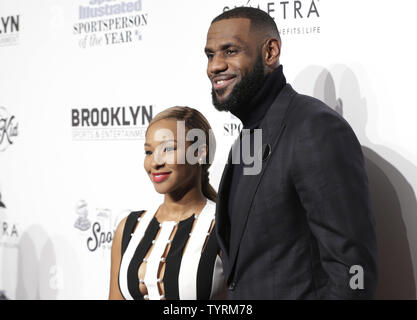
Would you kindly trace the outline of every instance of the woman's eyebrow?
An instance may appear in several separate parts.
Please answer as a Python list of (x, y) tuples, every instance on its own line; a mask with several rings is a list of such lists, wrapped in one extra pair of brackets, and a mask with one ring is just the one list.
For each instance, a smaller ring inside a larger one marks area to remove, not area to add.
[[(173, 139), (170, 139), (166, 140), (162, 140), (161, 143), (164, 143), (173, 141), (177, 143), (177, 140)], [(147, 143), (144, 143), (145, 148), (146, 146), (150, 147), (151, 145)]]

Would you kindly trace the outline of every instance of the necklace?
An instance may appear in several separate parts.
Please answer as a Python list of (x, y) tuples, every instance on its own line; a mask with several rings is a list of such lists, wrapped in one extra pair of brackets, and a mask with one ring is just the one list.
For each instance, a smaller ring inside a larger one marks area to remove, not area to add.
[[(161, 205), (158, 210), (156, 214), (156, 215), (159, 219), (157, 220), (166, 221), (174, 221), (178, 223), (181, 221), (187, 220), (190, 216), (195, 215), (197, 218), (195, 207), (190, 209), (187, 209), (173, 219), (169, 214), (162, 212), (168, 209), (164, 209)], [(206, 201), (203, 205), (203, 203), (197, 205), (196, 207), (198, 207), (202, 206), (202, 210), (206, 204)], [(189, 216), (187, 213), (191, 211), (192, 212)]]

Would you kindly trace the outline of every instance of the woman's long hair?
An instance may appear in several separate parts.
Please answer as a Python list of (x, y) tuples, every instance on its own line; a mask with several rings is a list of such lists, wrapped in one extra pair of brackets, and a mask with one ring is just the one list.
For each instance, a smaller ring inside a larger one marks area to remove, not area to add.
[(186, 122), (185, 126), (188, 130), (196, 128), (204, 131), (206, 140), (205, 143), (207, 146), (207, 152), (205, 161), (201, 164), (202, 170), (201, 183), (202, 181), (202, 192), (205, 197), (215, 202), (217, 198), (217, 193), (211, 185), (209, 181), (209, 174), (208, 170), (214, 158), (216, 146), (215, 138), (210, 125), (206, 118), (198, 110), (188, 107), (175, 106), (164, 110), (156, 115), (149, 124), (148, 128), (157, 121), (164, 119), (174, 119)]

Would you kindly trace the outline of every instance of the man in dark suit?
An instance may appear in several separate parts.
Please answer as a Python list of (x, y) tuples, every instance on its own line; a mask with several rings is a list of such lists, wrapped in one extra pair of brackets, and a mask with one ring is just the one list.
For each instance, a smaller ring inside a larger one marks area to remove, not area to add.
[[(281, 42), (275, 22), (264, 11), (252, 8), (236, 8), (222, 14), (213, 20), (208, 32), (205, 50), (208, 60), (207, 73), (212, 83), (213, 104), (219, 111), (229, 111), (240, 119), (244, 126), (241, 134), (232, 148), (220, 183), (216, 214), (216, 232), (221, 248), (225, 274), (229, 288), (227, 297), (234, 299), (365, 299), (374, 297), (377, 279), (375, 223), (370, 204), (367, 176), (361, 147), (352, 129), (344, 119), (322, 102), (314, 98), (298, 94), (286, 81), (279, 61)], [(254, 158), (253, 163), (231, 161), (244, 158), (247, 149)], [(261, 130), (262, 143), (256, 143), (256, 128)], [(261, 164), (260, 169), (250, 173), (256, 162)], [(249, 149), (244, 142), (249, 142)]]

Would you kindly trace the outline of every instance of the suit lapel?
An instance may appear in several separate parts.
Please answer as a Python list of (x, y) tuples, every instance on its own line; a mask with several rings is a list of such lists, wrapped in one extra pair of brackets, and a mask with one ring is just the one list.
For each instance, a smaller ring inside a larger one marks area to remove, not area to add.
[[(262, 161), (262, 154), (260, 149), (254, 150), (255, 155), (260, 155), (262, 163), (262, 167), (261, 172), (255, 175), (243, 175), (236, 190), (237, 194), (236, 210), (233, 211), (240, 216), (234, 218), (234, 223), (231, 229), (230, 243), (228, 255), (227, 278), (231, 275), (239, 249), (240, 244), (246, 225), (256, 191), (271, 157), (269, 157), (264, 161)], [(289, 108), (290, 102), (296, 93), (288, 83), (282, 90), (270, 107), (266, 115), (263, 119), (260, 125), (260, 129), (262, 129), (262, 146), (269, 144), (272, 153), (285, 127), (285, 117)], [(228, 195), (221, 195), (218, 202), (227, 205)], [(219, 218), (221, 219), (220, 215), (227, 215), (226, 211), (227, 207), (219, 212)], [(231, 177), (224, 173), (221, 180)], [(219, 187), (219, 195), (223, 192)]]

